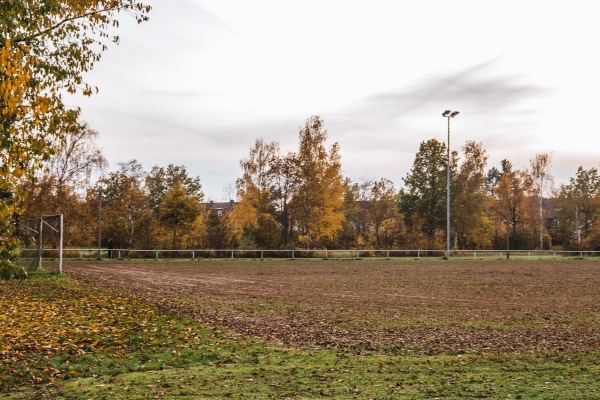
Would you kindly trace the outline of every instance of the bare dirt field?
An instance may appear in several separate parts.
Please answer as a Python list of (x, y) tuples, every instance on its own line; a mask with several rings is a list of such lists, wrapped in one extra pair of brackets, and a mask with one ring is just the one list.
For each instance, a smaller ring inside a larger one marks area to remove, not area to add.
[(600, 262), (579, 260), (533, 261), (430, 261), (367, 260), (297, 261), (218, 261), (164, 262), (102, 261), (65, 263), (64, 273), (80, 280), (112, 288), (151, 302), (166, 310), (186, 314), (211, 324), (224, 326), (237, 332), (286, 346), (301, 348), (335, 348), (354, 353), (369, 351), (391, 354), (455, 354), (485, 351), (518, 352), (538, 350), (590, 350), (600, 348)]

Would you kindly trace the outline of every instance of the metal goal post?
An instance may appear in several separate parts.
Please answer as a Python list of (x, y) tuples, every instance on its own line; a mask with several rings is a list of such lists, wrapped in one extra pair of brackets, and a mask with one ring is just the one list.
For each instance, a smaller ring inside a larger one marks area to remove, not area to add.
[[(40, 217), (28, 219), (21, 228), (24, 234), (32, 237), (37, 243), (36, 254), (36, 268), (42, 267), (43, 256), (44, 250), (56, 250), (58, 253), (58, 272), (62, 275), (63, 251), (63, 214), (54, 214), (52, 215), (44, 215)], [(44, 247), (45, 240), (49, 238), (52, 238), (51, 243), (52, 248)]]

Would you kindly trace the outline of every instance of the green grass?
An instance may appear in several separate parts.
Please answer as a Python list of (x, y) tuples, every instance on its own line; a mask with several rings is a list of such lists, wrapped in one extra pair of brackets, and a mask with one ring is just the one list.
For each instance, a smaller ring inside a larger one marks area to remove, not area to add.
[(460, 357), (354, 357), (326, 351), (312, 352), (285, 351), (280, 349), (265, 348), (260, 352), (253, 348), (241, 354), (242, 359), (217, 364), (201, 362), (185, 368), (169, 367), (127, 373), (116, 371), (90, 378), (73, 379), (59, 387), (46, 387), (36, 392), (26, 391), (11, 397), (18, 398), (46, 394), (67, 399), (93, 398), (100, 399), (194, 398), (404, 398), (408, 399), (453, 398), (502, 398), (589, 399), (598, 397), (598, 369), (593, 370), (579, 364), (591, 362), (582, 356), (567, 363), (554, 361), (552, 355), (524, 356), (483, 355)]
[(347, 398), (368, 399), (457, 399), (480, 398), (507, 399), (600, 399), (600, 351), (555, 351), (500, 354), (493, 352), (453, 355), (419, 356), (393, 356), (367, 352), (362, 356), (330, 350), (294, 350), (275, 347), (212, 325), (173, 314), (165, 314), (149, 304), (102, 289), (82, 284), (65, 277), (47, 274), (42, 271), (26, 282), (0, 282), (0, 358), (0, 397), (11, 399), (51, 398), (58, 399), (167, 399), (174, 398), (207, 399), (269, 399)]

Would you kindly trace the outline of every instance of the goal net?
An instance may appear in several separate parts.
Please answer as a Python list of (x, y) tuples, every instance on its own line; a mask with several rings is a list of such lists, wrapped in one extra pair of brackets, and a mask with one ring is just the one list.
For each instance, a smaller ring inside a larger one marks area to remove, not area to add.
[(63, 247), (63, 214), (57, 214), (55, 215), (46, 215), (36, 218), (29, 219), (20, 223), (19, 228), (21, 235), (25, 240), (25, 248), (21, 254), (21, 259), (26, 262), (29, 270), (33, 271), (43, 266), (46, 269), (62, 273)]

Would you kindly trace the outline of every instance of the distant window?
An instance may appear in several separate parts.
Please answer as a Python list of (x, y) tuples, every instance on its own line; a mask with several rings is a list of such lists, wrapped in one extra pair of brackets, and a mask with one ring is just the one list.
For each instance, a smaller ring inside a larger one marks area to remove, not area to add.
[(218, 208), (216, 209), (217, 213), (217, 214), (219, 217), (222, 216), (223, 212), (224, 211), (220, 208)]

